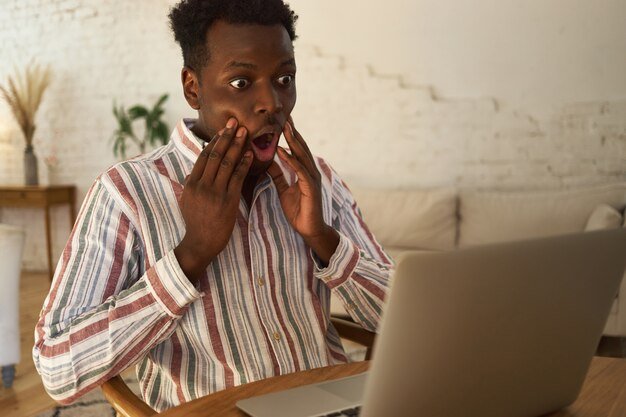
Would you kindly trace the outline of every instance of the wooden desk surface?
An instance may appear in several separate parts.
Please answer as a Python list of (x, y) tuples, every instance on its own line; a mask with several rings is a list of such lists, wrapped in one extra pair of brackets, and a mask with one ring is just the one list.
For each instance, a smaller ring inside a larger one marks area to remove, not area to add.
[(262, 394), (279, 391), (321, 381), (331, 380), (358, 374), (366, 371), (369, 366), (369, 361), (321, 368), (274, 377), (230, 388), (184, 404), (166, 411), (158, 416), (174, 417), (187, 416), (187, 417), (230, 416), (244, 417), (248, 415), (239, 410), (235, 404), (239, 400)]
[[(238, 410), (235, 405), (236, 401), (253, 396), (282, 390), (316, 382), (340, 378), (357, 374), (366, 371), (369, 366), (369, 362), (359, 362), (350, 364), (322, 368), (275, 377), (227, 389), (205, 397), (178, 406), (159, 414), (164, 417), (203, 417), (212, 416), (245, 417), (246, 414)], [(569, 407), (556, 413), (550, 414), (544, 417), (626, 417), (626, 359), (618, 359), (594, 357), (580, 395), (576, 402)]]

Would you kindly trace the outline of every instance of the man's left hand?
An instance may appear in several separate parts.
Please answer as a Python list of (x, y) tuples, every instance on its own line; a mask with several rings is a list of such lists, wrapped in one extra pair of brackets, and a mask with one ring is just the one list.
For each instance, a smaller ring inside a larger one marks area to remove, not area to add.
[(292, 118), (283, 127), (283, 132), (289, 146), (291, 153), (280, 147), (278, 149), (279, 158), (294, 170), (297, 176), (297, 180), (293, 185), (288, 184), (279, 166), (274, 161), (268, 170), (278, 191), (282, 208), (286, 217), (290, 224), (303, 238), (321, 260), (327, 263), (334, 252), (339, 242), (339, 236), (336, 231), (326, 224), (323, 217), (322, 201), (321, 175), (317, 168), (313, 157), (305, 141), (293, 125)]

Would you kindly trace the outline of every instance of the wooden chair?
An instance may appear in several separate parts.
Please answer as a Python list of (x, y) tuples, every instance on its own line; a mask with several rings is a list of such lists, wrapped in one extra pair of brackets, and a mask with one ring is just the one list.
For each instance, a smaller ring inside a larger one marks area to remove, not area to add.
[(112, 378), (103, 384), (101, 388), (105, 397), (117, 413), (118, 417), (147, 417), (159, 414), (144, 402), (130, 390), (122, 378), (119, 375)]
[[(147, 417), (159, 414), (150, 407), (132, 392), (120, 376), (116, 376), (105, 382), (101, 387), (105, 397), (118, 414), (118, 417)], [(372, 349), (376, 334), (366, 330), (356, 323), (347, 315), (331, 316), (331, 321), (342, 338), (361, 344), (367, 348), (365, 360), (370, 360), (372, 353)]]
[(355, 342), (364, 346), (367, 348), (365, 358), (365, 360), (370, 360), (373, 352), (373, 347), (376, 335), (376, 334), (365, 329), (355, 322), (354, 322), (350, 316), (346, 314), (344, 315), (338, 314), (331, 316), (331, 321), (342, 338)]

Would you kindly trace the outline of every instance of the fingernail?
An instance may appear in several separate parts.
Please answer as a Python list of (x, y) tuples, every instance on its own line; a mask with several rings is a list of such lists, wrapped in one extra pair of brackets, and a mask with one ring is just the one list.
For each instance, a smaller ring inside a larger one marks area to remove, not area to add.
[(237, 131), (236, 136), (239, 137), (243, 137), (246, 131), (246, 130), (244, 127), (240, 127)]
[(237, 122), (238, 121), (234, 118), (230, 118), (227, 123), (226, 127), (229, 128), (234, 128)]

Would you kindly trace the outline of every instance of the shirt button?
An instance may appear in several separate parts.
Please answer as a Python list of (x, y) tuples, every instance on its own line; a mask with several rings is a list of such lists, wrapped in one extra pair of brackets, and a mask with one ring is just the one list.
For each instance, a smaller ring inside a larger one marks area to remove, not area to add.
[(278, 332), (274, 332), (273, 334), (273, 338), (277, 341), (279, 341), (281, 338), (280, 334)]
[(263, 277), (259, 277), (257, 280), (257, 282), (259, 286), (263, 286), (265, 285), (265, 281)]
[(356, 309), (356, 306), (353, 304), (351, 303), (346, 306), (347, 310), (351, 311)]

